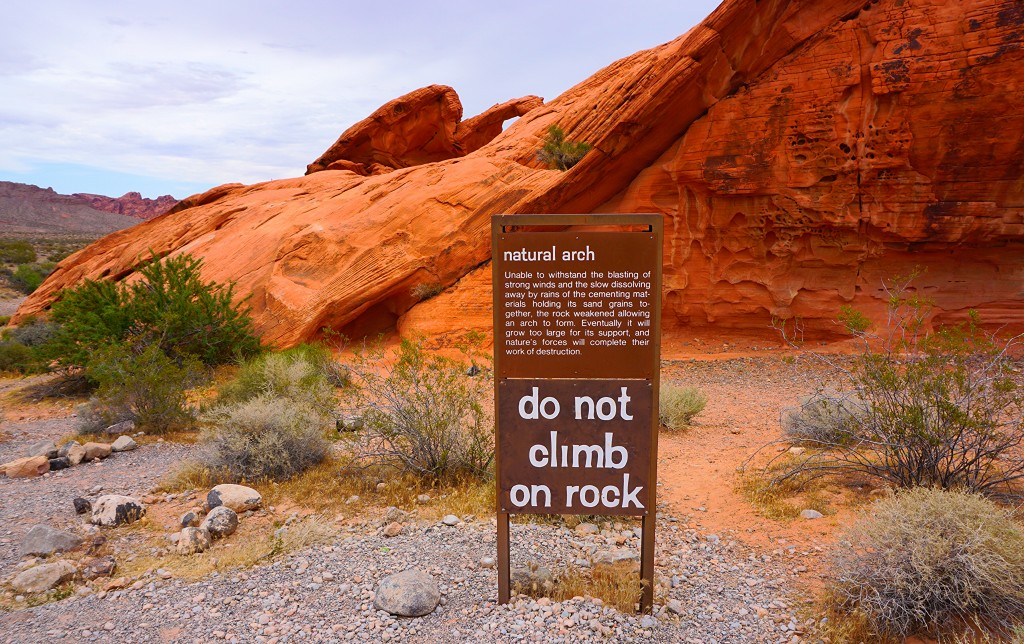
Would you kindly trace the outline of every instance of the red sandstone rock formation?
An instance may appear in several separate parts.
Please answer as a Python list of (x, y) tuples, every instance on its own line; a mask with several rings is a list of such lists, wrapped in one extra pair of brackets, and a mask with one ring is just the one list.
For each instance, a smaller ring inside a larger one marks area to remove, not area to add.
[[(251, 186), (227, 186), (190, 199), (172, 214), (105, 238), (62, 264), (18, 312), (20, 316), (42, 311), (60, 288), (86, 277), (127, 277), (150, 247), (158, 253), (190, 252), (205, 258), (207, 278), (237, 281), (239, 295), (251, 294), (258, 327), (267, 339), (285, 346), (313, 336), (324, 326), (354, 335), (396, 324), (405, 332), (489, 327), (489, 216), (499, 212), (661, 212), (666, 218), (664, 321), (669, 325), (764, 329), (772, 316), (797, 317), (826, 328), (844, 302), (871, 310), (882, 306), (881, 279), (920, 265), (928, 269), (919, 286), (939, 303), (941, 320), (954, 320), (973, 307), (994, 323), (1024, 324), (1024, 180), (1024, 115), (1017, 103), (1024, 86), (1024, 15), (1017, 0), (728, 0), (703, 23), (671, 42), (618, 61), (517, 122), (477, 151), (459, 156), (457, 99), (445, 87), (420, 89), (415, 119), (396, 118), (393, 101), (349, 131), (312, 166), (345, 169)], [(533, 157), (546, 128), (555, 123), (595, 148), (568, 173), (541, 169)], [(418, 305), (411, 289), (421, 283), (445, 285), (446, 292)]]
[(465, 121), (461, 121), (463, 109), (456, 91), (447, 86), (433, 85), (412, 92), (387, 103), (365, 119), (347, 129), (327, 151), (307, 167), (307, 174), (323, 170), (348, 170), (361, 175), (380, 174), (396, 169), (456, 158), (478, 149), (501, 133), (503, 123), (511, 118), (520, 116), (544, 103), (539, 97), (531, 96), (511, 100), (493, 107), (481, 114)]
[(139, 192), (129, 192), (117, 198), (85, 193), (76, 193), (72, 195), (86, 202), (94, 209), (110, 213), (126, 215), (137, 219), (148, 220), (163, 214), (176, 205), (179, 201), (170, 195), (163, 195), (155, 199), (143, 198)]

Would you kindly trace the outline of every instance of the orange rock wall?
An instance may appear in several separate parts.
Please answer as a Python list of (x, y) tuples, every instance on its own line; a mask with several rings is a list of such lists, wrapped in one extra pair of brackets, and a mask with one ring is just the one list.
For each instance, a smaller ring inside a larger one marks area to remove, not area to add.
[[(19, 316), (42, 311), (60, 289), (85, 277), (125, 277), (150, 248), (162, 253), (189, 252), (204, 257), (209, 278), (237, 281), (239, 294), (249, 293), (259, 329), (269, 341), (285, 346), (315, 336), (323, 326), (354, 335), (397, 326), (405, 333), (489, 327), (489, 218), (496, 213), (567, 212), (662, 212), (666, 219), (665, 311), (668, 324), (765, 329), (772, 315), (801, 317), (825, 329), (843, 302), (877, 311), (881, 279), (920, 264), (929, 269), (922, 282), (949, 320), (976, 306), (989, 320), (1022, 323), (1022, 170), (1021, 35), (1024, 14), (1015, 0), (940, 3), (929, 0), (727, 0), (709, 19), (674, 41), (616, 62), (548, 103), (530, 108), (516, 123), (471, 154), (442, 161), (450, 144), (423, 135), (422, 123), (437, 123), (445, 141), (457, 141), (458, 116), (447, 87), (424, 88), (420, 107), (404, 115), (393, 140), (368, 120), (354, 126), (315, 164), (338, 169), (252, 186), (228, 185), (187, 199), (165, 216), (108, 237), (67, 259), (19, 311)], [(539, 168), (534, 153), (549, 125), (595, 147), (576, 167), (565, 173)], [(412, 292), (419, 284), (442, 285), (446, 292), (419, 304)], [(503, 115), (496, 111), (476, 123), (491, 132)]]

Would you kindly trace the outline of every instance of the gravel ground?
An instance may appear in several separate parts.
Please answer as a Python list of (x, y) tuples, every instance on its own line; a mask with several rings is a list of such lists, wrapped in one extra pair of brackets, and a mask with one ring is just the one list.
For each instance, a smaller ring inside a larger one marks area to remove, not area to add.
[[(298, 551), (273, 564), (211, 576), (197, 583), (161, 579), (154, 574), (139, 579), (131, 589), (73, 597), (54, 603), (0, 615), (0, 641), (15, 643), (56, 640), (96, 642), (204, 642), (220, 640), (243, 642), (340, 641), (479, 642), (685, 642), (789, 642), (800, 628), (793, 599), (785, 599), (805, 553), (782, 549), (760, 556), (730, 539), (713, 535), (701, 535), (669, 517), (660, 517), (657, 573), (663, 584), (654, 617), (624, 614), (583, 597), (563, 602), (520, 597), (508, 606), (496, 605), (496, 570), (478, 565), (482, 557), (495, 555), (495, 529), (491, 522), (419, 525), (394, 539), (375, 534), (339, 534), (332, 542)], [(380, 577), (414, 567), (434, 575), (442, 590), (442, 605), (427, 617), (400, 620), (373, 609), (373, 590)], [(616, 539), (611, 533), (581, 537), (568, 529), (547, 525), (513, 525), (513, 562), (540, 559), (541, 564), (578, 559)], [(637, 548), (639, 539), (631, 538), (624, 546)], [(664, 606), (674, 599), (677, 615)]]
[[(168, 471), (193, 450), (194, 446), (166, 443), (144, 445), (134, 451), (117, 453), (104, 460), (87, 463), (32, 479), (10, 479), (0, 476), (0, 579), (4, 579), (15, 570), (14, 566), (20, 561), (19, 548), (23, 535), (34, 525), (44, 523), (56, 528), (69, 529), (81, 523), (74, 511), (72, 501), (75, 497), (97, 498), (96, 488), (101, 488), (100, 494), (123, 494), (137, 497), (152, 489)], [(46, 439), (55, 440), (74, 432), (75, 418), (71, 416), (63, 418), (33, 419), (5, 423), (2, 430), (11, 436), (0, 444), (0, 463), (24, 456), (33, 443)]]
[[(0, 612), (0, 642), (21, 644), (57, 640), (77, 642), (342, 642), (346, 641), (459, 642), (790, 642), (804, 631), (801, 590), (807, 564), (818, 555), (813, 548), (772, 541), (769, 547), (749, 546), (728, 531), (714, 533), (691, 517), (669, 515), (665, 505), (658, 516), (656, 605), (654, 616), (627, 615), (586, 597), (560, 602), (522, 597), (505, 606), (496, 605), (497, 571), (480, 563), (483, 558), (496, 556), (496, 530), (491, 520), (471, 520), (452, 527), (437, 523), (408, 523), (400, 536), (388, 538), (381, 533), (379, 517), (364, 517), (366, 524), (345, 526), (321, 520), (324, 542), (282, 555), (274, 562), (252, 568), (215, 573), (194, 583), (149, 572), (121, 591), (95, 592), (84, 586), (72, 597), (40, 606)], [(106, 492), (143, 496), (174, 466), (196, 449), (192, 446), (163, 443), (115, 455), (100, 464), (86, 464), (36, 479), (0, 480), (0, 580), (14, 572), (22, 535), (36, 522), (69, 529), (79, 524), (70, 500), (100, 486)], [(513, 525), (513, 565), (532, 561), (558, 571), (566, 562), (585, 567), (595, 551), (616, 548), (639, 550), (639, 539), (625, 526), (604, 525), (600, 534), (583, 535), (563, 527), (541, 523)], [(373, 591), (382, 577), (414, 567), (432, 574), (442, 590), (442, 604), (431, 615), (414, 619), (395, 618), (373, 609)], [(73, 431), (73, 417), (41, 420), (26, 418), (3, 425), (10, 437), (0, 444), (0, 459), (20, 457), (30, 444), (43, 438), (56, 439)], [(696, 382), (765, 377), (730, 363), (686, 370)], [(299, 531), (309, 520), (287, 527)], [(103, 529), (111, 538), (119, 531)]]

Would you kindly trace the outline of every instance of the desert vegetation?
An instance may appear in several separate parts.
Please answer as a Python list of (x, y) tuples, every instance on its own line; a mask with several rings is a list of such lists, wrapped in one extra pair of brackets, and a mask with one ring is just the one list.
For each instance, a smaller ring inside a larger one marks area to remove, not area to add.
[(659, 421), (664, 427), (674, 430), (682, 430), (689, 426), (692, 419), (704, 409), (707, 403), (707, 398), (699, 389), (692, 387), (685, 387), (670, 383), (662, 383), (659, 394)]
[(558, 124), (549, 127), (543, 140), (541, 148), (537, 150), (537, 159), (549, 168), (564, 171), (568, 170), (580, 162), (592, 146), (588, 143), (568, 140), (564, 131)]

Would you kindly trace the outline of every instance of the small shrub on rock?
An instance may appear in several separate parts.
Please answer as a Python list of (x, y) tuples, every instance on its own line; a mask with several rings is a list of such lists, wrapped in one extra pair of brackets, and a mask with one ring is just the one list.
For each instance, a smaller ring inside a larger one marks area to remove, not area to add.
[(696, 388), (690, 387), (683, 387), (665, 382), (660, 388), (659, 401), (659, 419), (661, 424), (670, 429), (680, 430), (689, 426), (691, 420), (705, 408), (707, 401), (706, 396)]
[(962, 633), (969, 624), (981, 624), (1007, 634), (1024, 624), (1024, 533), (1008, 514), (986, 498), (965, 492), (917, 488), (875, 503), (841, 538), (833, 558), (836, 573), (831, 596), (838, 610), (846, 614), (858, 612), (865, 617), (878, 637), (903, 637), (924, 632), (932, 637)]
[(114, 345), (98, 351), (88, 363), (87, 372), (99, 385), (95, 396), (78, 410), (80, 429), (85, 433), (96, 433), (108, 426), (126, 420), (133, 420), (137, 427), (151, 433), (159, 433), (191, 427), (195, 422), (195, 413), (188, 403), (186, 391), (200, 383), (205, 375), (201, 363), (194, 359), (185, 359), (179, 364), (164, 354), (156, 344), (152, 344), (137, 350), (124, 345)]
[(212, 424), (204, 433), (202, 441), (206, 449), (200, 462), (212, 471), (216, 480), (234, 481), (286, 480), (322, 462), (328, 453), (329, 444), (325, 437), (328, 416), (308, 403), (263, 393), (254, 398), (216, 408), (205, 419)]
[(548, 129), (541, 148), (536, 152), (538, 160), (546, 165), (551, 169), (566, 171), (578, 163), (592, 147), (589, 143), (566, 140), (564, 131), (559, 125), (552, 125)]

